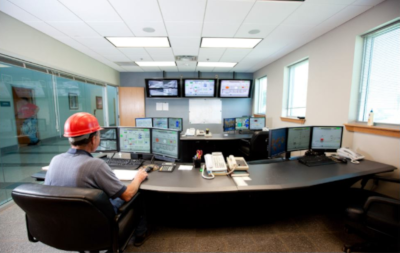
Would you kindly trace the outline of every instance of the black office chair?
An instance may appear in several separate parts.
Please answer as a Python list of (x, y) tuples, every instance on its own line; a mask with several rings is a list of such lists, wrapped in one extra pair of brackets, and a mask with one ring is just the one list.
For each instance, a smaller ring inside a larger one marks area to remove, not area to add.
[(251, 139), (249, 140), (241, 140), (241, 144), (239, 147), (239, 151), (242, 153), (246, 160), (266, 159), (268, 155), (267, 150), (267, 144), (269, 132), (267, 131), (258, 131), (254, 132)]
[(355, 232), (368, 239), (366, 243), (356, 244), (353, 245), (345, 244), (342, 251), (349, 253), (355, 251), (369, 252), (372, 251), (380, 252), (398, 250), (400, 249), (400, 200), (393, 199), (378, 193), (366, 190), (363, 189), (369, 179), (373, 179), (376, 185), (380, 181), (390, 182), (400, 184), (400, 179), (386, 178), (385, 177), (373, 176), (362, 180), (362, 189), (350, 189), (349, 195), (349, 204), (346, 210), (346, 222), (345, 227), (348, 233)]
[(26, 184), (15, 188), (12, 192), (12, 196), (16, 204), (22, 208), (26, 214), (26, 223), (29, 242), (41, 242), (58, 249), (70, 251), (91, 251), (108, 250), (114, 252), (122, 252), (126, 247), (134, 232), (134, 229), (138, 222), (142, 205), (138, 194), (131, 200), (119, 208), (118, 214), (115, 214), (113, 207), (108, 197), (102, 190), (66, 187), (51, 186), (36, 184)]

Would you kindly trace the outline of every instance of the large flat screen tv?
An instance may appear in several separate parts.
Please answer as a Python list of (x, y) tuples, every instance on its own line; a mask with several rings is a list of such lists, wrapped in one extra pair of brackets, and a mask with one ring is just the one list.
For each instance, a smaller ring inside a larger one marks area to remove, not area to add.
[(183, 96), (186, 97), (194, 97), (192, 98), (199, 97), (215, 97), (216, 95), (216, 80), (214, 79), (184, 79), (183, 84), (184, 85), (183, 92)]
[(225, 98), (250, 98), (251, 96), (252, 80), (247, 80), (225, 79), (220, 79), (219, 82), (219, 90), (218, 97)]
[(179, 79), (145, 79), (146, 85), (146, 87), (147, 97), (180, 97), (180, 94)]

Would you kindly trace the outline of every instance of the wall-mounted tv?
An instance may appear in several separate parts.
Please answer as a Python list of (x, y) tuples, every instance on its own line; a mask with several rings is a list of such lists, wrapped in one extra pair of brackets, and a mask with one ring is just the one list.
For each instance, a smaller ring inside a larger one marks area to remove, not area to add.
[(186, 97), (215, 97), (216, 95), (216, 80), (214, 79), (184, 79), (183, 82), (183, 96)]
[(248, 80), (228, 79), (220, 79), (219, 82), (219, 90), (218, 97), (225, 98), (250, 98), (251, 96), (252, 80)]
[(145, 79), (146, 85), (147, 97), (180, 97), (180, 94), (179, 79)]

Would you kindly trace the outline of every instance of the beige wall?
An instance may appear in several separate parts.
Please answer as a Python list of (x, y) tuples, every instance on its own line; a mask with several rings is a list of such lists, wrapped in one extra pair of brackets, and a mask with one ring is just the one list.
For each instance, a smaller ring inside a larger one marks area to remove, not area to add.
[(115, 85), (120, 85), (119, 72), (96, 60), (64, 44), (29, 26), (0, 11), (0, 53), (39, 64), (74, 74)]
[[(309, 57), (309, 75), (307, 97), (306, 125), (341, 125), (355, 120), (355, 112), (357, 105), (356, 93), (358, 85), (360, 58), (361, 40), (359, 36), (364, 33), (400, 17), (400, 1), (394, 0), (387, 0), (340, 26), (279, 59), (254, 73), (254, 80), (266, 75), (268, 79), (267, 102), (267, 127), (272, 128), (298, 125), (281, 121), (284, 75), (285, 67), (305, 57)], [(400, 139), (345, 131), (343, 141), (343, 145), (365, 155), (367, 159), (390, 164), (400, 169)], [(398, 185), (381, 184), (378, 190), (395, 197), (400, 198), (400, 190)], [(399, 179), (399, 169), (390, 175)]]

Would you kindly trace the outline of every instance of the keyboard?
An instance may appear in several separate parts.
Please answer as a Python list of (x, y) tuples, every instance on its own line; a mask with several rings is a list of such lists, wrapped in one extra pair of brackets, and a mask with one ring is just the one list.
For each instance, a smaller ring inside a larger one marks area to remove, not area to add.
[(172, 172), (174, 170), (175, 166), (176, 165), (162, 165), (159, 171), (164, 172)]
[(337, 163), (330, 158), (325, 156), (305, 156), (298, 159), (299, 162), (304, 164), (310, 167), (315, 166), (325, 165), (329, 164), (333, 164)]
[(141, 160), (131, 159), (125, 159), (113, 158), (109, 158), (111, 159), (106, 159), (106, 163), (110, 166), (128, 166), (137, 165), (141, 165)]

